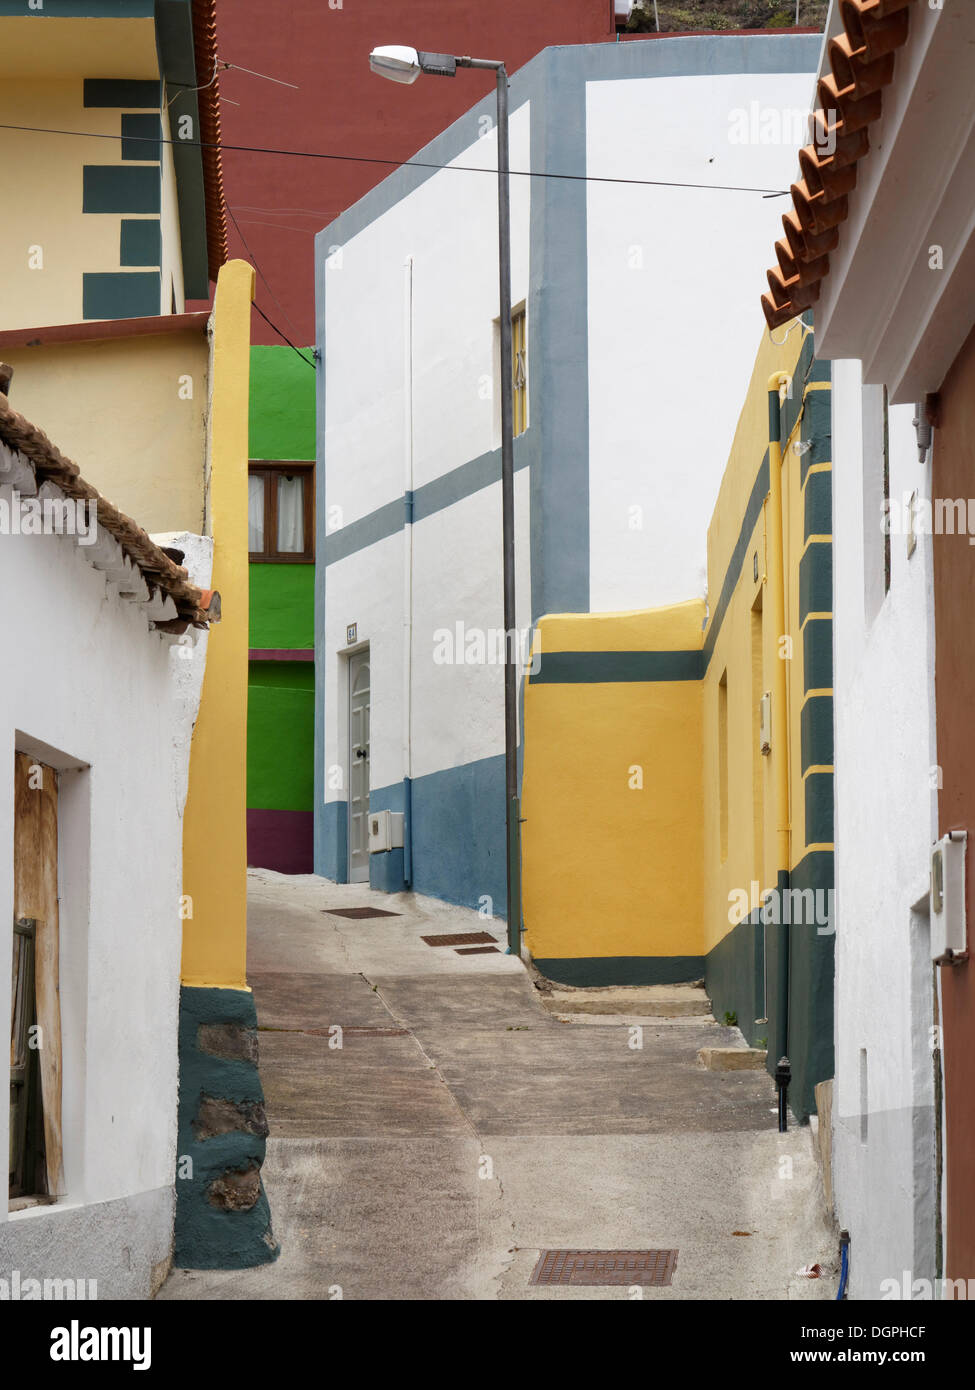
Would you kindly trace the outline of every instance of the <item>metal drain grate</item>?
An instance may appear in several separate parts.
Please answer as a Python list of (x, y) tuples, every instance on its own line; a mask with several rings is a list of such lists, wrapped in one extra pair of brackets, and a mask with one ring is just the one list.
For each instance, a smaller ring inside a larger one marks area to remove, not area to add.
[(456, 954), (467, 955), (494, 953), (500, 953), (497, 946), (474, 946), (476, 947), (455, 948)]
[(323, 909), (324, 914), (346, 918), (357, 919), (396, 917), (402, 915), (395, 912), (367, 907), (358, 907), (342, 909)]
[(659, 1287), (670, 1287), (676, 1266), (677, 1250), (561, 1250), (542, 1250), (529, 1282), (534, 1285), (635, 1285)]
[(464, 946), (482, 943), (496, 945), (496, 938), (485, 932), (480, 932), (449, 934), (422, 936), (421, 939), (430, 946)]

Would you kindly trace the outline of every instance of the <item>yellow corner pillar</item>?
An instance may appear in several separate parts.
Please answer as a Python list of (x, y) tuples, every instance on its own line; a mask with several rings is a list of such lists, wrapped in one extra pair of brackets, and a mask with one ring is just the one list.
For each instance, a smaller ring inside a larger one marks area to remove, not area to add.
[(183, 838), (183, 891), (188, 903), (183, 932), (182, 977), (183, 985), (242, 989), (246, 987), (246, 748), (248, 672), (248, 455), (250, 324), (255, 271), (237, 259), (224, 265), (219, 273), (212, 322), (211, 396), (208, 518), (214, 546), (212, 587), (222, 594), (222, 620), (210, 631), (200, 709), (193, 735)]

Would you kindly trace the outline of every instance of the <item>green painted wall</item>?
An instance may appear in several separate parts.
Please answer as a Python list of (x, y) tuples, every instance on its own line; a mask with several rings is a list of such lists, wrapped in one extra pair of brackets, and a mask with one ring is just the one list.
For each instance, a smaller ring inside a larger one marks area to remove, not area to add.
[(250, 565), (250, 648), (312, 648), (314, 644), (314, 566), (310, 564), (284, 564), (256, 563)]
[(315, 370), (290, 347), (254, 346), (251, 350), (250, 428), (250, 459), (283, 460), (314, 460), (316, 445)]
[[(247, 806), (263, 810), (309, 811), (313, 805), (314, 668), (312, 663), (251, 662), (249, 674)], [(251, 348), (250, 457), (254, 460), (315, 459), (315, 373), (290, 347), (256, 346)], [(250, 645), (251, 649), (312, 648), (314, 644), (314, 564), (253, 563), (250, 567)]]
[(247, 805), (255, 809), (305, 811), (313, 806), (314, 663), (251, 662), (248, 697)]
[[(311, 460), (315, 459), (315, 374), (290, 347), (252, 346), (249, 422), (251, 460)], [(314, 644), (314, 565), (257, 563), (250, 566), (250, 648), (311, 648)]]

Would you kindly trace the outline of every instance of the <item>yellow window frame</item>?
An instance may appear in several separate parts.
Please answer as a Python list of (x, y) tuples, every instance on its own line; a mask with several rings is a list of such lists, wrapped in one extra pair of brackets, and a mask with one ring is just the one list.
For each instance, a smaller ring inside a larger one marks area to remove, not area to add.
[(516, 437), (526, 431), (528, 423), (527, 354), (527, 334), (526, 311), (524, 307), (512, 314), (512, 367), (513, 401), (513, 433)]

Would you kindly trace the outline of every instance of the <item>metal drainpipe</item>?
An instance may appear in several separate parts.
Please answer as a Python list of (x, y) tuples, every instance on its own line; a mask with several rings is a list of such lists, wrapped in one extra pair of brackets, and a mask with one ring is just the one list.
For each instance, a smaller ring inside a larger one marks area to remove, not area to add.
[[(787, 672), (785, 659), (777, 659), (772, 696), (771, 731), (776, 813), (776, 890), (780, 896), (775, 1053), (780, 1060), (777, 1070), (780, 1080), (779, 1129), (785, 1130), (785, 1098), (790, 1072), (788, 1058), (789, 1036), (790, 951), (789, 924), (785, 922), (784, 901), (781, 896), (790, 886), (791, 838), (789, 791)], [(783, 506), (780, 389), (792, 380), (787, 372), (777, 371), (768, 378), (769, 522), (769, 569), (772, 580), (771, 589), (773, 632), (777, 646), (780, 637), (786, 634)]]
[(402, 753), (404, 788), (404, 883), (412, 888), (412, 656), (413, 634), (413, 496), (414, 474), (413, 369), (413, 257), (409, 254), (404, 263), (404, 485), (405, 511), (404, 539), (403, 664), (403, 746)]

